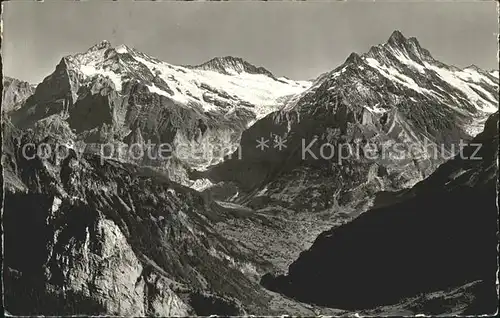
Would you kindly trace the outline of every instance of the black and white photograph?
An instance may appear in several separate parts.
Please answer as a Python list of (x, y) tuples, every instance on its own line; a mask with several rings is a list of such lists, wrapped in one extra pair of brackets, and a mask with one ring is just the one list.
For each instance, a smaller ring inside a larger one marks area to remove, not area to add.
[(267, 316), (280, 317), (495, 316), (498, 312), (498, 260), (499, 2), (493, 1), (110, 1), (19, 0), (1, 2), (2, 101), (1, 105), (2, 185), (2, 297), (5, 316), (109, 317)]

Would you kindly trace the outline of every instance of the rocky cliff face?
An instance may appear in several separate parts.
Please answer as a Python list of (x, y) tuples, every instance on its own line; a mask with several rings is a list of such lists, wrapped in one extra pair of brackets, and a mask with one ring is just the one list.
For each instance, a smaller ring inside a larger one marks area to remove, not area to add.
[(471, 314), (488, 314), (496, 310), (497, 230), (497, 213), (496, 198), (498, 143), (498, 112), (490, 117), (483, 132), (458, 156), (442, 165), (430, 177), (416, 185), (412, 190), (413, 194), (396, 204), (369, 211), (349, 223), (321, 234), (310, 249), (303, 252), (290, 267), (287, 275), (274, 278), (267, 274), (261, 282), (269, 288), (304, 301), (337, 308), (360, 309), (398, 302), (404, 298), (426, 292), (442, 290), (477, 281), (483, 282), (475, 296), (480, 304)]
[[(207, 315), (280, 314), (284, 312), (312, 315), (311, 309), (296, 302), (287, 300), (277, 294), (270, 294), (258, 284), (261, 275), (287, 265), (319, 232), (310, 230), (311, 221), (289, 220), (264, 212), (212, 200), (210, 193), (201, 193), (175, 183), (158, 170), (101, 158), (92, 154), (77, 152), (77, 145), (62, 145), (56, 135), (41, 136), (35, 131), (20, 131), (6, 120), (3, 129), (3, 174), (6, 194), (3, 215), (5, 258), (4, 266), (5, 304), (10, 314), (27, 315), (142, 315)], [(61, 144), (56, 153), (37, 155), (31, 146)], [(321, 228), (325, 229), (332, 223), (318, 219)], [(50, 124), (45, 122), (44, 129), (50, 129)]]
[[(396, 31), (385, 44), (374, 47), (365, 55), (351, 54), (343, 65), (319, 77), (309, 89), (291, 99), (284, 108), (265, 117), (243, 133), (241, 144), (241, 158), (227, 160), (202, 175), (216, 182), (230, 181), (239, 185), (241, 192), (236, 201), (251, 205), (272, 204), (303, 210), (320, 211), (339, 204), (361, 203), (380, 190), (393, 191), (410, 187), (432, 173), (438, 165), (452, 157), (460, 140), (468, 140), (478, 132), (470, 127), (481, 127), (489, 113), (497, 109), (498, 99), (498, 79), (488, 73), (475, 68), (458, 69), (435, 60), (414, 38), (407, 39)], [(267, 140), (267, 146), (259, 148), (259, 140)], [(283, 147), (279, 145), (280, 140), (285, 142)]]
[[(126, 315), (131, 316), (158, 315), (162, 316), (204, 314), (236, 315), (248, 312), (264, 312), (268, 298), (258, 285), (255, 267), (266, 268), (269, 264), (244, 252), (235, 244), (215, 232), (214, 223), (228, 217), (224, 210), (195, 191), (172, 182), (165, 176), (150, 169), (109, 161), (90, 154), (78, 155), (74, 150), (64, 147), (47, 158), (40, 157), (29, 147), (25, 156), (21, 154), (24, 145), (39, 142), (34, 135), (13, 130), (4, 135), (6, 148), (3, 163), (7, 171), (5, 202), (3, 217), (5, 251), (4, 258), (5, 304), (10, 313), (19, 315), (50, 314)], [(50, 144), (53, 140), (45, 138), (44, 142)]]
[(22, 105), (29, 96), (33, 94), (34, 91), (33, 86), (28, 83), (14, 78), (8, 77), (3, 77), (2, 102), (2, 112), (8, 113), (9, 112), (17, 109), (22, 106)]

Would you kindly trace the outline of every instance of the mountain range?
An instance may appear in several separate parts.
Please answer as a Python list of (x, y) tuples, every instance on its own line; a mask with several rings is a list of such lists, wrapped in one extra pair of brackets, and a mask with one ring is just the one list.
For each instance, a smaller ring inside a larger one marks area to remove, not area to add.
[[(338, 308), (354, 309), (371, 308), (377, 305), (393, 303), (402, 298), (430, 291), (442, 290), (475, 281), (481, 283), (477, 303), (483, 302), (484, 309), (494, 313), (497, 295), (495, 286), (497, 265), (497, 207), (496, 192), (498, 169), (498, 111), (487, 120), (485, 130), (474, 139), (474, 144), (482, 146), (468, 146), (463, 150), (465, 157), (459, 155), (443, 164), (428, 178), (400, 194), (407, 197), (395, 204), (370, 210), (349, 223), (322, 233), (309, 250), (303, 252), (297, 260), (291, 264), (287, 275), (274, 278), (267, 276), (263, 278), (264, 285), (306, 302)], [(436, 309), (428, 308), (426, 314), (437, 314)], [(468, 159), (476, 152), (478, 160)]]
[[(342, 65), (318, 78), (309, 89), (296, 96), (283, 108), (266, 116), (243, 133), (240, 149), (244, 160), (235, 156), (199, 175), (220, 182), (232, 181), (240, 188), (240, 196), (235, 200), (251, 204), (276, 204), (299, 209), (323, 210), (332, 206), (337, 200), (342, 204), (363, 202), (378, 191), (392, 191), (409, 187), (426, 177), (446, 159), (452, 158), (456, 144), (463, 140), (469, 140), (481, 130), (488, 115), (498, 109), (498, 80), (493, 74), (473, 68), (460, 69), (438, 62), (413, 38), (406, 39), (399, 31), (392, 34), (387, 43), (373, 47), (365, 55), (351, 54)], [(381, 154), (374, 159), (362, 154), (344, 159), (339, 148), (362, 149), (367, 143)], [(255, 148), (255, 140), (262, 138), (286, 140), (286, 149), (270, 148), (265, 151)], [(320, 156), (322, 146), (324, 156)], [(396, 152), (395, 145), (401, 148)]]
[[(360, 311), (366, 314), (483, 314), (495, 311), (497, 150), (498, 146), (498, 71), (486, 71), (474, 66), (459, 68), (437, 60), (413, 38), (407, 38), (396, 30), (385, 43), (373, 47), (366, 53), (352, 53), (345, 62), (311, 81), (290, 80), (235, 56), (217, 57), (199, 65), (172, 65), (125, 45), (115, 47), (103, 40), (85, 52), (63, 57), (53, 71), (38, 86), (4, 77), (2, 99), (2, 160), (5, 197), (3, 210), (5, 306), (9, 313), (21, 315), (114, 315), (131, 316), (248, 315), (338, 315)], [(171, 145), (171, 157), (159, 158), (161, 143)], [(43, 144), (54, 150), (48, 155), (35, 151)]]
[[(36, 126), (49, 132), (57, 131), (61, 138), (84, 142), (84, 151), (93, 151), (92, 144), (112, 143), (116, 148), (129, 146), (136, 141), (157, 145), (167, 143), (173, 146), (174, 154), (169, 162), (147, 161), (145, 157), (140, 163), (155, 165), (172, 173), (174, 169), (178, 171), (184, 166), (202, 168), (221, 160), (228, 153), (234, 151), (243, 130), (261, 117), (282, 106), (286, 99), (310, 86), (309, 81), (299, 82), (275, 77), (262, 67), (257, 67), (241, 59), (229, 57), (217, 58), (198, 66), (177, 66), (166, 63), (124, 45), (113, 48), (108, 41), (102, 41), (84, 53), (63, 57), (52, 74), (43, 80), (21, 108), (11, 114), (11, 121), (18, 127), (27, 128)], [(180, 158), (176, 151), (178, 143), (198, 153)], [(117, 153), (113, 156), (130, 161), (128, 153), (122, 154)], [(201, 145), (218, 145), (217, 149), (207, 149)], [(181, 177), (172, 176), (176, 180), (189, 182)]]

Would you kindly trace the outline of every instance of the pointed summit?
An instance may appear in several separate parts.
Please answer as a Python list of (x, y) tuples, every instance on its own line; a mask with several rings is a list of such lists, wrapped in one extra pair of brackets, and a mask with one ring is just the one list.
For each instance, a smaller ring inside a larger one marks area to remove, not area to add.
[(395, 30), (391, 35), (388, 40), (388, 43), (402, 43), (407, 41), (406, 37), (398, 30)]
[(398, 30), (395, 30), (391, 35), (385, 45), (386, 46), (388, 46), (396, 48), (402, 48), (408, 46), (409, 42), (407, 38)]
[(400, 54), (405, 55), (409, 58), (413, 60), (418, 61), (423, 60), (432, 61), (433, 59), (429, 51), (421, 47), (419, 41), (414, 37), (406, 38), (399, 30), (395, 30), (391, 35), (388, 40), (385, 44), (372, 47), (368, 53), (368, 55), (374, 57), (382, 55), (384, 56), (396, 54)]
[(463, 69), (471, 69), (477, 71), (484, 71), (481, 68), (474, 64), (472, 64), (468, 66)]
[(345, 62), (345, 64), (354, 63), (354, 64), (358, 64), (363, 62), (361, 58), (357, 53), (353, 52), (348, 57)]
[(108, 40), (103, 40), (98, 43), (87, 49), (87, 51), (63, 57), (63, 61), (67, 64), (75, 66), (75, 65), (88, 64), (95, 64), (105, 59), (106, 58), (105, 54), (107, 50), (112, 48), (111, 44)]

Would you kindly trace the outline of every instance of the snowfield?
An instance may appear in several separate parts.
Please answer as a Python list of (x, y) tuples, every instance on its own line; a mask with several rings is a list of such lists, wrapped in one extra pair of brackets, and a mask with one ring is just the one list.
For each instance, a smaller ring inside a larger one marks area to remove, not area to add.
[[(167, 84), (169, 89), (163, 88), (151, 82), (146, 84), (150, 92), (156, 94), (167, 97), (187, 107), (194, 103), (201, 106), (204, 111), (213, 111), (220, 110), (222, 105), (232, 105), (223, 111), (230, 112), (235, 106), (245, 107), (254, 112), (257, 120), (282, 107), (284, 102), (292, 96), (299, 94), (308, 89), (313, 83), (309, 81), (296, 81), (283, 77), (276, 78), (267, 74), (251, 73), (245, 72), (244, 66), (232, 65), (222, 72), (215, 70), (199, 69), (169, 64), (124, 45), (117, 46), (114, 50), (115, 54), (105, 53), (111, 48), (109, 42), (103, 41), (86, 52), (68, 57), (68, 61), (84, 76), (90, 78), (97, 76), (107, 77), (112, 81), (117, 91), (121, 92), (125, 81), (135, 78), (143, 80), (144, 76), (135, 73), (139, 64), (143, 64), (153, 77), (158, 77)], [(108, 58), (118, 55), (118, 59), (110, 64)], [(132, 57), (132, 61), (120, 57), (125, 54)]]
[[(471, 72), (471, 70), (467, 70), (455, 72), (447, 69), (438, 67), (429, 63), (425, 63), (426, 68), (435, 72), (445, 81), (465, 94), (469, 100), (473, 101), (478, 109), (487, 113), (492, 113), (498, 110), (498, 100), (492, 95), (479, 86), (469, 82), (465, 81), (470, 79), (474, 82), (478, 82), (482, 80), (486, 82), (489, 82), (494, 85), (499, 86), (486, 77), (476, 72)], [(489, 98), (487, 99), (484, 98), (473, 89), (479, 90)]]
[[(221, 74), (215, 71), (190, 69), (183, 67), (176, 67), (164, 62), (149, 60), (134, 54), (134, 58), (140, 63), (144, 64), (153, 74), (157, 74), (174, 92), (173, 99), (182, 103), (187, 103), (190, 101), (200, 103), (205, 111), (213, 110), (216, 106), (204, 100), (203, 96), (208, 90), (202, 86), (213, 88), (217, 91), (221, 91), (227, 93), (230, 97), (234, 97), (251, 104), (255, 106), (255, 110), (258, 119), (279, 108), (280, 104), (278, 101), (281, 97), (298, 94), (310, 87), (311, 83), (306, 81), (295, 81), (283, 79), (277, 80), (273, 79), (266, 75), (260, 74), (253, 74), (232, 72), (232, 75)], [(224, 97), (217, 97), (226, 100), (231, 100)], [(165, 92), (161, 92), (161, 94), (170, 96)]]

